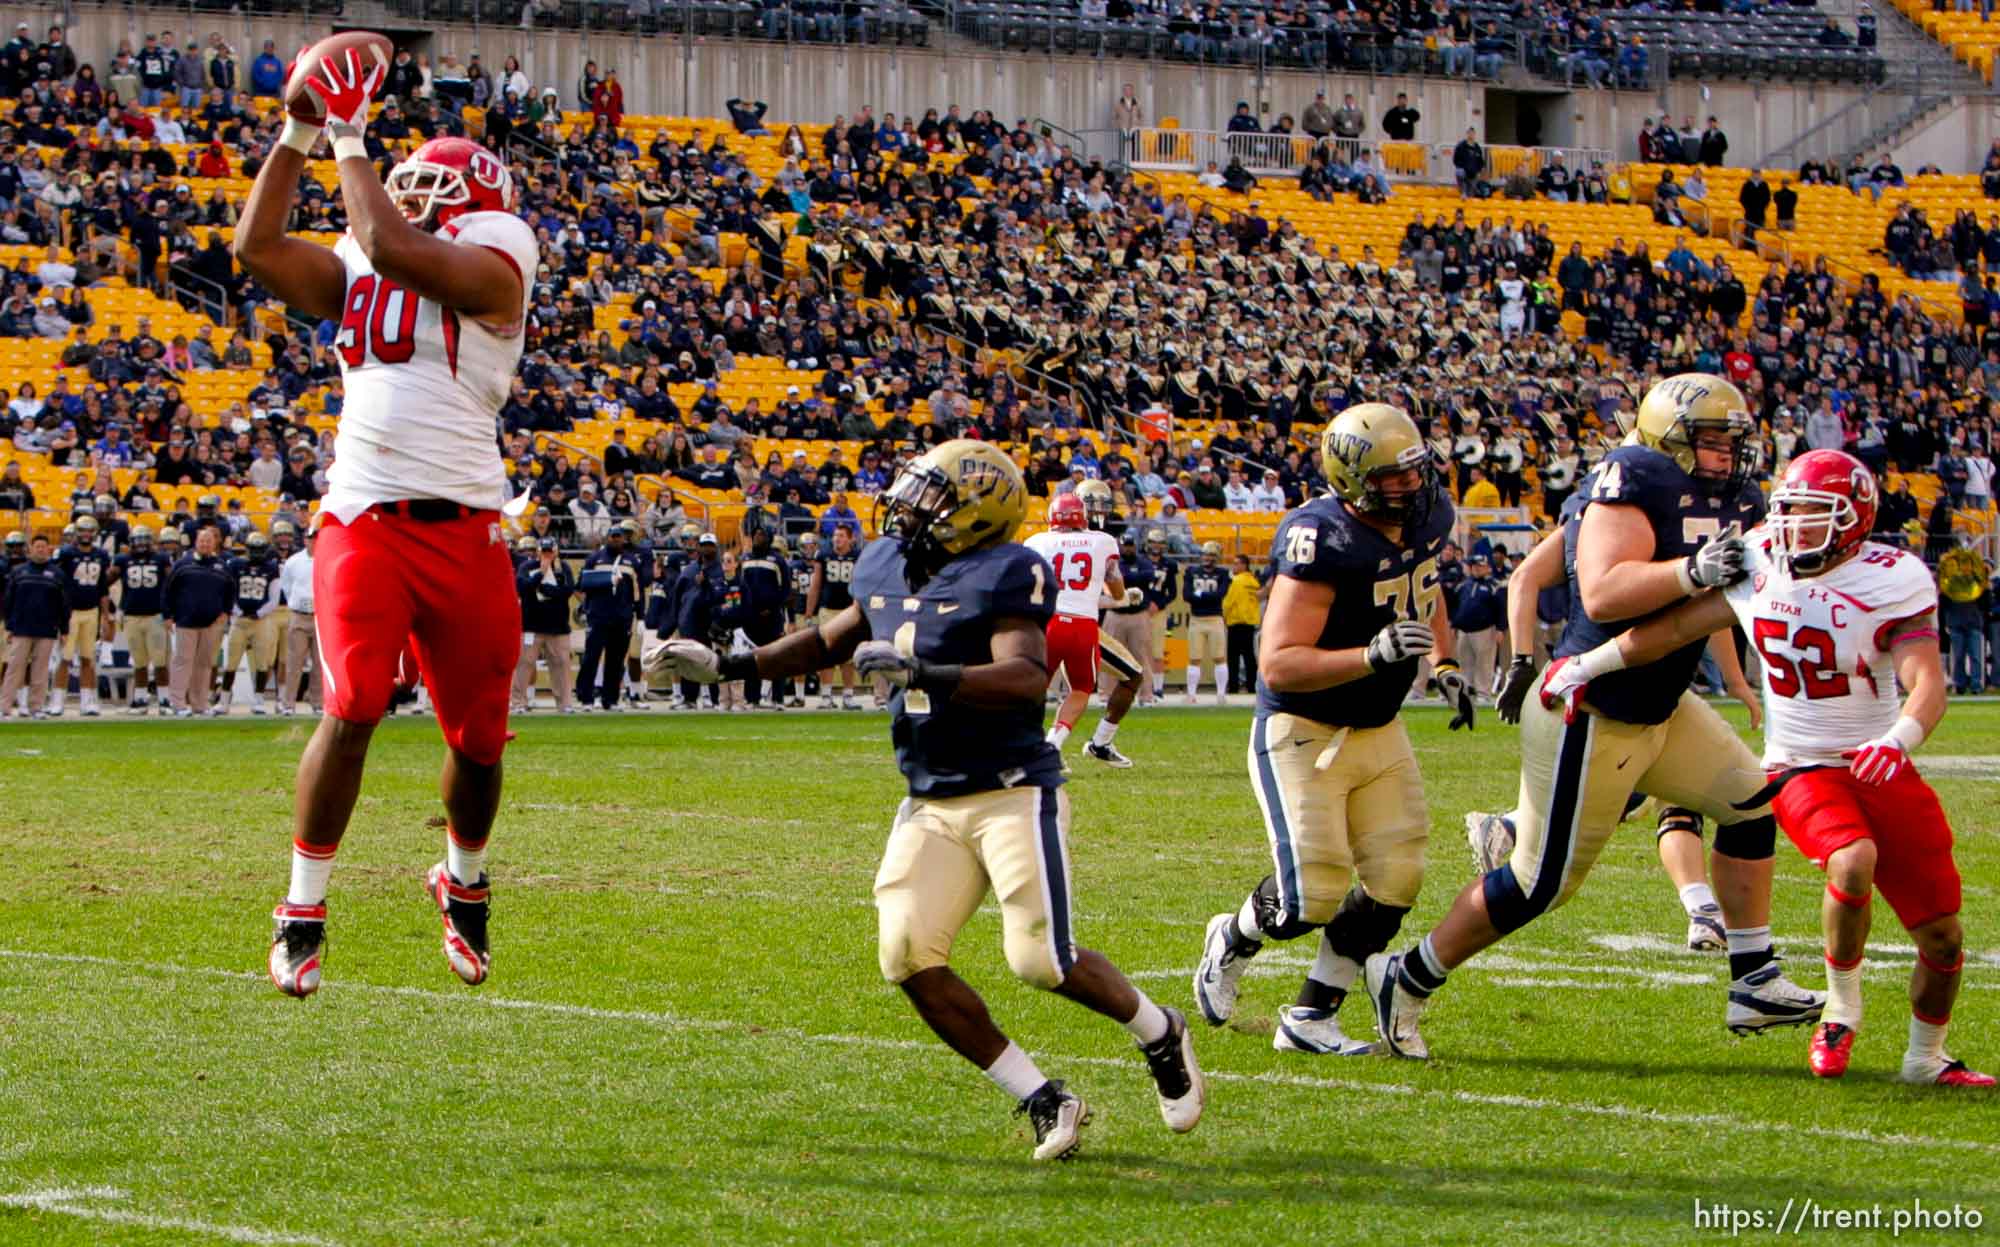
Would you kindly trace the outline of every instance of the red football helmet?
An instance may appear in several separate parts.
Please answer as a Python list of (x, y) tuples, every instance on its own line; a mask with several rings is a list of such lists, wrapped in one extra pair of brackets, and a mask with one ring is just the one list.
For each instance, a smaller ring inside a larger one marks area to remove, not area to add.
[(1057, 495), (1052, 501), (1048, 512), (1050, 527), (1056, 530), (1079, 531), (1087, 527), (1087, 510), (1083, 499), (1075, 493)]
[[(1842, 451), (1821, 448), (1798, 456), (1791, 462), (1771, 495), (1771, 514), (1766, 522), (1778, 551), (1794, 575), (1814, 575), (1838, 563), (1869, 537), (1877, 514), (1878, 490), (1874, 476), (1861, 461)], [(1809, 532), (1817, 539), (1804, 540)]]
[(465, 138), (439, 137), (426, 142), (391, 169), (384, 189), (410, 222), (425, 230), (437, 231), (460, 215), (476, 211), (513, 211), (514, 189), (506, 164), (486, 147)]

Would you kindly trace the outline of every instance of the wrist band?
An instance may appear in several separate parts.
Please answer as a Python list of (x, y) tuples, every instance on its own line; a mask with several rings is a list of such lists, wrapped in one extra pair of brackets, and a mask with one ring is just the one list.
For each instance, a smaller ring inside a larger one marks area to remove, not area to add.
[(1575, 661), (1580, 671), (1587, 679), (1594, 680), (1606, 674), (1625, 669), (1627, 663), (1616, 639), (1614, 638), (1577, 657)]
[(1676, 572), (1679, 583), (1684, 596), (1693, 596), (1700, 590), (1700, 586), (1694, 579), (1691, 568), (1692, 562), (1692, 555), (1681, 561), (1676, 567)]
[(356, 133), (337, 133), (332, 140), (332, 149), (337, 160), (345, 160), (350, 158), (369, 159), (364, 140)]
[(280, 145), (291, 149), (303, 156), (308, 156), (321, 135), (323, 127), (288, 115), (278, 140)]
[(1910, 753), (1923, 744), (1927, 735), (1922, 725), (1910, 715), (1901, 715), (1886, 735), (1901, 745), (1906, 753)]
[(722, 681), (728, 682), (758, 678), (756, 661), (753, 653), (724, 655), (718, 662), (718, 672)]
[(934, 663), (915, 658), (910, 681), (911, 685), (938, 699), (949, 700), (954, 694), (963, 677), (963, 665)]

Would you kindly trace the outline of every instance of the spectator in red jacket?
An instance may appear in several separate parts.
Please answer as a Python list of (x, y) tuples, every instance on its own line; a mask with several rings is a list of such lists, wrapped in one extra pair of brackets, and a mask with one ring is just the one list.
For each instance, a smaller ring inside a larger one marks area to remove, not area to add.
[(600, 118), (614, 130), (621, 124), (624, 106), (623, 92), (615, 68), (606, 70), (605, 79), (596, 86), (591, 97), (591, 107), (594, 118)]

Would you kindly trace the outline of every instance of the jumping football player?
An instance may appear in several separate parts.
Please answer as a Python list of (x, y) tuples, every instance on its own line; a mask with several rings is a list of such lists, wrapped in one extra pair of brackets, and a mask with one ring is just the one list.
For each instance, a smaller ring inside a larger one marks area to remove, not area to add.
[(1319, 949), (1295, 1004), (1281, 1009), (1272, 1042), (1278, 1050), (1340, 1055), (1367, 1054), (1373, 1046), (1346, 1037), (1335, 1015), (1366, 960), (1386, 947), (1419, 895), (1429, 831), (1421, 779), (1399, 712), (1425, 656), (1433, 661), (1439, 687), (1457, 710), (1450, 727), (1472, 726), (1471, 690), (1459, 670), (1441, 597), (1437, 559), (1454, 525), (1454, 507), (1436, 476), (1426, 441), (1406, 412), (1386, 404), (1365, 404), (1342, 411), (1322, 434), (1322, 463), (1333, 491), (1285, 515), (1274, 537), (1275, 575), (1260, 637), (1258, 693), (1248, 758), (1250, 776), (1265, 822), (1275, 867), (1235, 910), (1211, 918), (1192, 989), (1207, 1022), (1220, 1026), (1234, 1014), (1241, 971), (1267, 940), (1289, 940), (1320, 930)]
[(1014, 1099), (1033, 1124), (1036, 1160), (1058, 1159), (1076, 1151), (1089, 1112), (1081, 1098), (1044, 1074), (994, 1023), (981, 999), (947, 964), (954, 940), (990, 890), (999, 898), (1008, 966), (1025, 982), (1053, 991), (1123, 1024), (1140, 1045), (1152, 1073), (1164, 1121), (1177, 1133), (1192, 1129), (1201, 1117), (1207, 1091), (1183, 1016), (1154, 1004), (1101, 954), (1073, 944), (1067, 844), (1069, 813), (1058, 754), (1040, 730), (1048, 678), (1045, 631), (1057, 601), (1049, 563), (1012, 541), (1026, 516), (1026, 490), (1017, 465), (989, 443), (961, 439), (944, 443), (903, 467), (877, 502), (880, 539), (865, 546), (852, 580), (853, 603), (836, 617), (744, 654), (724, 657), (695, 640), (668, 640), (648, 655), (648, 665), (705, 683), (797, 676), (851, 659), (864, 678), (880, 675), (894, 687), (892, 738), (910, 793), (897, 812), (875, 883), (880, 967), (937, 1035)]
[[(1715, 820), (1713, 879), (1725, 920), (1731, 975), (1724, 1021), (1738, 1033), (1815, 1022), (1824, 1001), (1783, 976), (1768, 926), (1776, 823), (1758, 796), (1764, 778), (1753, 755), (1714, 709), (1688, 691), (1704, 642), (1698, 638), (1657, 662), (1600, 681), (1585, 712), (1568, 721), (1532, 697), (1522, 709), (1518, 839), (1509, 861), (1461, 890), (1445, 920), (1406, 953), (1370, 957), (1366, 979), (1380, 1034), (1391, 1054), (1419, 1060), (1429, 1055), (1416, 1024), (1424, 1003), (1465, 960), (1569, 899), (1587, 875), (1636, 790)], [(1556, 657), (1574, 657), (1681, 599), (1743, 578), (1744, 544), (1740, 533), (1723, 530), (1718, 514), (1735, 503), (1755, 461), (1752, 422), (1740, 391), (1719, 377), (1687, 373), (1656, 383), (1641, 405), (1631, 437), (1602, 460), (1579, 512), (1563, 528), (1572, 613)]]
[(333, 249), (284, 235), (291, 199), (320, 127), (290, 116), (248, 198), (234, 241), (235, 257), (278, 299), (306, 315), (335, 319), (346, 397), (328, 491), (320, 511), (313, 584), (326, 711), (302, 756), (296, 780), (291, 884), (276, 912), (269, 976), (288, 995), (309, 996), (321, 983), (328, 877), (357, 798), (370, 737), (389, 705), (405, 640), (412, 640), (447, 748), (440, 784), (447, 817), (445, 859), (427, 872), (426, 892), (441, 914), (446, 960), (463, 982), (479, 984), (488, 974), (486, 846), (500, 798), (509, 691), (521, 634), (520, 611), (498, 513), (508, 489), (493, 430), (522, 352), (522, 331), (539, 253), (532, 230), (512, 212), (514, 190), (507, 168), (489, 150), (461, 138), (433, 138), (392, 169), (385, 187), (368, 158), (361, 133), (381, 68), (363, 73), (358, 54), (312, 66), (308, 88), (323, 104), (351, 228)]
[(1769, 715), (1764, 765), (1773, 773), (1775, 815), (1789, 839), (1828, 876), (1822, 912), (1830, 992), (1809, 1049), (1809, 1069), (1824, 1079), (1844, 1075), (1862, 1019), (1861, 976), (1873, 891), (1879, 890), (1918, 947), (1909, 990), (1913, 1016), (1900, 1076), (1904, 1082), (1952, 1087), (1992, 1087), (1996, 1080), (1945, 1054), (1943, 1044), (1962, 969), (1961, 880), (1952, 855), (1952, 834), (1940, 804), (1908, 756), (1933, 732), (1947, 705), (1936, 627), (1937, 588), (1921, 559), (1869, 539), (1877, 508), (1876, 479), (1857, 458), (1825, 448), (1794, 458), (1772, 496), (1772, 517), (1746, 541), (1748, 576), (1719, 593), (1706, 593), (1595, 648), (1550, 666), (1542, 695), (1572, 706), (1593, 695), (1595, 682), (1629, 666), (1653, 661), (1735, 619), (1755, 638)]

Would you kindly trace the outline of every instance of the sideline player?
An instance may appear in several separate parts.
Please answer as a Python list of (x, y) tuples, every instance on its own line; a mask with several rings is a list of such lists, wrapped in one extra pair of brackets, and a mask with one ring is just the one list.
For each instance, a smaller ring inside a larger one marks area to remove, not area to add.
[[(1563, 528), (1559, 527), (1537, 544), (1509, 578), (1507, 617), (1512, 658), (1496, 701), (1497, 714), (1505, 723), (1519, 724), (1522, 705), (1538, 675), (1534, 657), (1538, 629), (1537, 598), (1542, 591), (1565, 583)], [(1708, 880), (1703, 848), (1703, 819), (1697, 812), (1669, 804), (1658, 809), (1655, 853), (1674, 887), (1687, 919), (1686, 944), (1691, 951), (1720, 952), (1727, 948), (1725, 921)], [(1474, 811), (1464, 816), (1467, 835), (1480, 875), (1498, 868), (1513, 853), (1519, 810), (1503, 814)], [(1744, 675), (1731, 629), (1724, 628), (1708, 639), (1707, 648), (1722, 673), (1725, 687), (1747, 708), (1752, 732), (1761, 726), (1763, 706)], [(1748, 528), (1761, 518), (1764, 503), (1756, 484), (1746, 482), (1743, 507), (1726, 521)], [(1630, 819), (1647, 801), (1636, 792), (1628, 800), (1624, 816)], [(1565, 505), (1565, 524), (1580, 507)], [(1595, 481), (1587, 478), (1581, 492), (1586, 498)]]
[(278, 649), (278, 633), (274, 616), (278, 603), (277, 584), (281, 563), (272, 555), (270, 539), (262, 532), (253, 530), (245, 540), (245, 554), (230, 559), (227, 566), (234, 585), (234, 615), (227, 634), (220, 680), (219, 709), (226, 715), (232, 702), (236, 673), (245, 655), (249, 655), (253, 678), (252, 715), (267, 714), (265, 697)]
[(1199, 562), (1183, 571), (1183, 596), (1189, 608), (1186, 701), (1190, 706), (1198, 702), (1203, 659), (1212, 666), (1215, 682), (1214, 705), (1227, 705), (1227, 657), (1226, 634), (1222, 618), (1222, 603), (1232, 573), (1220, 564), (1221, 544), (1213, 540), (1201, 545)]
[(722, 656), (696, 640), (668, 640), (649, 654), (647, 665), (705, 683), (800, 676), (852, 658), (863, 677), (883, 676), (894, 688), (892, 739), (910, 790), (895, 818), (875, 882), (881, 970), (946, 1044), (986, 1073), (1031, 1118), (1039, 1161), (1074, 1153), (1089, 1112), (1082, 1099), (1042, 1072), (993, 1022), (981, 998), (947, 964), (954, 940), (990, 889), (999, 897), (1007, 961), (1018, 977), (1123, 1023), (1146, 1055), (1165, 1122), (1178, 1133), (1196, 1126), (1207, 1095), (1184, 1017), (1154, 1004), (1101, 954), (1072, 944), (1067, 843), (1069, 812), (1058, 756), (1040, 730), (1048, 676), (1044, 631), (1056, 605), (1048, 562), (1012, 542), (1026, 515), (1025, 487), (1017, 465), (989, 443), (960, 439), (944, 443), (903, 467), (877, 502), (880, 539), (865, 546), (851, 582), (855, 601), (828, 624), (814, 624), (746, 654)]
[(174, 559), (156, 549), (153, 529), (146, 527), (131, 528), (127, 551), (117, 556), (112, 577), (118, 589), (118, 610), (122, 618), (122, 629), (132, 666), (128, 712), (142, 715), (149, 704), (156, 704), (162, 716), (167, 713), (167, 670), (171, 655), (163, 617), (164, 587)]
[(1050, 529), (1031, 535), (1024, 544), (1051, 564), (1057, 594), (1056, 611), (1047, 628), (1047, 647), (1052, 673), (1060, 671), (1068, 687), (1046, 738), (1060, 753), (1095, 689), (1100, 663), (1100, 605), (1105, 596), (1123, 604), (1130, 596), (1120, 571), (1117, 540), (1108, 533), (1090, 526), (1087, 505), (1079, 492), (1053, 498), (1048, 513)]
[(1281, 1009), (1272, 1042), (1278, 1050), (1360, 1056), (1373, 1046), (1345, 1036), (1335, 1015), (1366, 959), (1387, 946), (1416, 899), (1423, 879), (1428, 827), (1421, 777), (1399, 712), (1425, 656), (1433, 660), (1440, 689), (1457, 710), (1450, 727), (1472, 726), (1472, 695), (1456, 663), (1436, 563), (1456, 520), (1448, 493), (1437, 480), (1427, 445), (1407, 413), (1386, 404), (1365, 404), (1342, 411), (1322, 433), (1322, 463), (1333, 492), (1287, 514), (1274, 536), (1274, 577), (1260, 637), (1257, 703), (1248, 756), (1250, 775), (1264, 817), (1275, 866), (1234, 912), (1211, 918), (1192, 989), (1206, 1021), (1219, 1026), (1233, 1016), (1241, 971), (1267, 940), (1290, 940), (1320, 929), (1319, 949), (1295, 1004)]
[[(861, 550), (853, 525), (841, 522), (834, 528), (828, 548), (820, 550), (813, 564), (804, 619), (826, 626), (852, 603), (850, 587)], [(851, 662), (837, 665), (840, 684), (838, 707), (843, 710), (855, 710), (859, 708), (853, 697), (858, 681)], [(830, 668), (819, 673), (821, 709), (833, 709), (836, 705), (830, 677), (836, 669)]]
[(291, 116), (250, 193), (234, 238), (235, 257), (281, 301), (307, 315), (335, 319), (346, 398), (314, 555), (314, 595), (326, 710), (301, 758), (295, 789), (292, 871), (288, 895), (277, 907), (268, 971), (280, 991), (304, 997), (320, 986), (328, 877), (358, 795), (370, 737), (388, 708), (405, 639), (412, 640), (447, 748), (440, 784), (447, 817), (446, 858), (427, 873), (426, 890), (441, 913), (445, 959), (463, 981), (477, 985), (488, 973), (486, 845), (499, 803), (510, 684), (521, 637), (520, 611), (498, 513), (508, 489), (493, 430), (517, 366), (538, 248), (531, 229), (513, 213), (514, 191), (507, 169), (489, 150), (460, 138), (433, 138), (392, 169), (385, 187), (367, 156), (361, 132), (381, 68), (364, 72), (352, 52), (343, 65), (323, 59), (307, 86), (323, 102), (350, 229), (332, 249), (284, 235), (290, 201), (320, 128)]
[(64, 577), (69, 620), (61, 660), (52, 687), (49, 703), (51, 717), (61, 716), (71, 662), (75, 664), (79, 682), (79, 713), (86, 718), (100, 715), (97, 686), (97, 651), (99, 640), (113, 635), (111, 587), (112, 556), (99, 544), (100, 526), (94, 515), (86, 514), (76, 519), (74, 539), (59, 550), (56, 561)]
[(1992, 1087), (1997, 1081), (1946, 1055), (1942, 1045), (1963, 968), (1960, 877), (1952, 855), (1952, 834), (1936, 796), (1908, 757), (1933, 732), (1947, 705), (1936, 630), (1937, 588), (1920, 559), (1869, 539), (1877, 508), (1876, 479), (1857, 458), (1824, 448), (1794, 458), (1772, 497), (1772, 517), (1746, 541), (1748, 577), (1720, 593), (1705, 594), (1584, 653), (1551, 666), (1542, 694), (1573, 706), (1589, 695), (1591, 682), (1636, 663), (1649, 662), (1735, 618), (1756, 639), (1769, 715), (1764, 764), (1772, 773), (1777, 821), (1801, 852), (1828, 875), (1822, 913), (1830, 991), (1809, 1049), (1809, 1068), (1821, 1078), (1844, 1075), (1862, 1019), (1861, 976), (1873, 891), (1879, 889), (1917, 945), (1909, 992), (1913, 1014), (1900, 1076), (1904, 1082), (1953, 1087)]
[[(1522, 708), (1519, 839), (1509, 861), (1461, 890), (1444, 920), (1407, 953), (1369, 958), (1366, 978), (1380, 1033), (1391, 1054), (1416, 1060), (1429, 1056), (1416, 1024), (1423, 1005), (1459, 964), (1567, 900), (1584, 880), (1636, 790), (1716, 820), (1712, 875), (1727, 925), (1730, 973), (1725, 1023), (1739, 1033), (1817, 1021), (1824, 1001), (1785, 978), (1771, 942), (1769, 915), (1776, 823), (1757, 795), (1764, 781), (1756, 760), (1715, 710), (1688, 690), (1703, 644), (1697, 639), (1659, 661), (1609, 678), (1594, 689), (1588, 711), (1569, 722), (1534, 698)], [(1737, 532), (1718, 533), (1715, 509), (1738, 497), (1755, 461), (1752, 422), (1740, 391), (1719, 376), (1683, 374), (1656, 383), (1642, 403), (1629, 439), (1600, 462), (1589, 496), (1563, 530), (1572, 613), (1556, 657), (1577, 655), (1680, 600), (1743, 578), (1744, 542)]]

